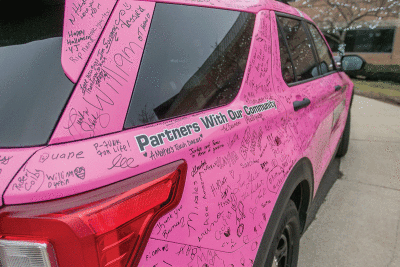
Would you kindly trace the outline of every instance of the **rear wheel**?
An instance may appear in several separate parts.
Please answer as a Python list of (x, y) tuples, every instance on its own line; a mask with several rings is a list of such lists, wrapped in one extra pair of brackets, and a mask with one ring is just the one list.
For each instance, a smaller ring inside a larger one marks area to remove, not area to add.
[(300, 226), (299, 215), (296, 207), (293, 201), (289, 200), (278, 226), (272, 243), (270, 252), (268, 253), (267, 264), (266, 266), (279, 267), (296, 267), (298, 258), (299, 251), (300, 231)]
[(350, 117), (351, 119), (350, 111), (349, 111), (346, 123), (342, 137), (338, 150), (336, 155), (337, 157), (341, 157), (345, 156), (348, 150), (350, 135)]

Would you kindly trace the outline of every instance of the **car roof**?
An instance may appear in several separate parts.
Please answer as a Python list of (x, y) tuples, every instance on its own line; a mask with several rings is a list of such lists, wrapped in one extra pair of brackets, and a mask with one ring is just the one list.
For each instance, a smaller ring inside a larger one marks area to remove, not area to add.
[(149, 2), (155, 2), (176, 4), (189, 5), (193, 5), (197, 6), (217, 8), (256, 13), (263, 10), (269, 10), (276, 11), (304, 18), (310, 21), (312, 21), (310, 17), (296, 8), (278, 1), (272, 0), (237, 0), (239, 1), (231, 0), (146, 0)]

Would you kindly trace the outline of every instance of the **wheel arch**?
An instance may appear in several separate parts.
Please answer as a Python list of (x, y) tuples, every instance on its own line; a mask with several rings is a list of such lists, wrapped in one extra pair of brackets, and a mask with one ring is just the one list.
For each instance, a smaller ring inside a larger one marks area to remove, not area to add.
[(306, 222), (308, 210), (313, 197), (314, 181), (313, 174), (313, 170), (311, 162), (308, 158), (302, 158), (296, 163), (285, 182), (276, 202), (270, 217), (265, 231), (261, 240), (260, 244), (253, 266), (265, 266), (270, 248), (273, 236), (279, 223), (281, 217), (290, 198), (294, 201), (299, 212), (301, 227), (301, 231), (303, 231)]

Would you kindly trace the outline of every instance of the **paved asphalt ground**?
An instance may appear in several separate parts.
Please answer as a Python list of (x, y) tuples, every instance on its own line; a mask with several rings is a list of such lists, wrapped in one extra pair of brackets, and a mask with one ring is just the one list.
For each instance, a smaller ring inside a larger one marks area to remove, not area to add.
[(400, 107), (355, 95), (351, 112), (351, 129), (349, 150), (346, 156), (340, 160), (336, 159), (331, 164), (322, 182), (323, 186), (322, 194), (316, 197), (321, 204), (314, 220), (304, 234), (300, 242), (300, 253), (298, 267), (320, 266), (349, 266), (356, 267), (373, 266), (400, 267)]

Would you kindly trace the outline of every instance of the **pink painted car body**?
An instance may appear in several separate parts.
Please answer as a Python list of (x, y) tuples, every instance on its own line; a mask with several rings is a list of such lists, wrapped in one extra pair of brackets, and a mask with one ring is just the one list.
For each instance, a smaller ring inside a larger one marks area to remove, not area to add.
[[(303, 190), (304, 207), (298, 207), (303, 227), (306, 213), (342, 136), (350, 106), (353, 84), (343, 72), (335, 71), (289, 86), (284, 81), (282, 76), (276, 14), (285, 14), (313, 23), (307, 15), (290, 6), (274, 1), (190, 1), (161, 1), (157, 2), (250, 12), (256, 14), (250, 49), (241, 87), (236, 97), (228, 104), (124, 130), (125, 121), (156, 4), (152, 1), (66, 0), (61, 62), (67, 78), (76, 84), (48, 143), (41, 146), (0, 149), (0, 190), (2, 194), (0, 216), (4, 207), (21, 207), (28, 204), (53, 201), (60, 203), (66, 198), (108, 186), (182, 159), (187, 165), (186, 178), (182, 194), (176, 206), (154, 222), (147, 241), (141, 249), (141, 257), (135, 264), (143, 266), (252, 266), (259, 261), (267, 227), (280, 198), (294, 192), (284, 192), (289, 179), (300, 169), (311, 168), (300, 175), (301, 180), (293, 180), (294, 188), (300, 184), (309, 188)], [(85, 86), (93, 80), (92, 70), (100, 66), (108, 71), (108, 78), (89, 91)], [(71, 266), (66, 259), (58, 256), (66, 245), (50, 237), (43, 237), (52, 245), (58, 266)], [(310, 105), (296, 112), (293, 107), (293, 102), (310, 99)], [(167, 131), (179, 130), (182, 135), (171, 141), (165, 137)], [(26, 237), (31, 230), (23, 230), (19, 239), (28, 241), (41, 236)], [(84, 259), (75, 266), (100, 266), (100, 262), (88, 262)], [(138, 17), (124, 27), (121, 18)], [(80, 47), (75, 46), (74, 38), (81, 38)], [(0, 232), (0, 237), (6, 238), (12, 233)], [(214, 120), (214, 126), (207, 125), (207, 118)], [(90, 33), (89, 37), (80, 36), (80, 32)], [(336, 91), (334, 86), (342, 86), (342, 90)], [(84, 251), (85, 247), (76, 247), (75, 250)], [(302, 177), (305, 173), (310, 173), (311, 177)], [(113, 44), (102, 40), (115, 40)], [(83, 119), (78, 123), (79, 115)]]

